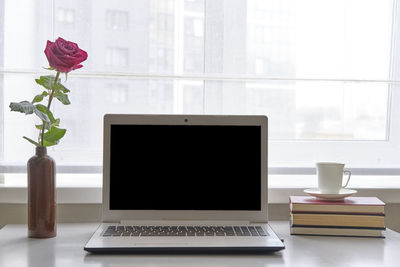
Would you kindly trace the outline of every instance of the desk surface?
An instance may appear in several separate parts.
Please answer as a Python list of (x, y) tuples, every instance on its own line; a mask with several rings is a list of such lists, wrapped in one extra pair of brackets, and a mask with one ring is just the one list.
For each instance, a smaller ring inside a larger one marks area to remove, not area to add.
[(166, 255), (92, 255), (83, 251), (83, 247), (99, 224), (58, 224), (58, 237), (49, 239), (33, 239), (27, 238), (26, 225), (8, 225), (0, 230), (0, 266), (9, 266), (13, 267), (26, 266), (32, 267), (63, 266), (73, 267), (86, 266), (118, 267), (127, 266), (205, 266), (209, 267), (218, 266), (245, 266), (249, 267), (268, 266), (399, 266), (400, 258), (400, 234), (388, 229), (386, 233), (386, 239), (341, 237), (299, 236), (290, 236), (289, 231), (289, 222), (271, 222), (270, 224), (278, 235), (285, 240), (286, 250), (268, 255), (176, 255), (172, 256)]

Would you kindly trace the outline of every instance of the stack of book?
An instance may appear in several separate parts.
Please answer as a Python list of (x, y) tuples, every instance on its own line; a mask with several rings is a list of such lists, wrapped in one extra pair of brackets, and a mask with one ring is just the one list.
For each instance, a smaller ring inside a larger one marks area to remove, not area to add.
[(384, 220), (385, 216), (384, 209), (385, 203), (375, 197), (348, 197), (341, 201), (330, 201), (320, 200), (310, 196), (290, 196), (289, 199), (291, 218), (290, 226), (291, 228), (291, 234), (310, 235), (348, 236), (377, 237), (384, 237), (385, 225)]

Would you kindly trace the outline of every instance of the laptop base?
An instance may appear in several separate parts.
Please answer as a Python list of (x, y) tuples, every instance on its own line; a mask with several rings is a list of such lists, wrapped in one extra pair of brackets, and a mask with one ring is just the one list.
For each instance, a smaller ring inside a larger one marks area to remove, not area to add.
[(156, 247), (146, 248), (121, 247), (115, 248), (95, 248), (85, 247), (84, 250), (95, 254), (170, 254), (208, 254), (206, 255), (215, 254), (219, 255), (222, 254), (269, 254), (284, 249), (284, 246), (278, 246), (276, 247), (212, 247), (178, 247), (160, 248)]
[[(248, 227), (262, 228), (264, 236), (150, 236), (146, 235), (142, 236), (108, 236), (107, 231), (111, 225), (116, 228), (127, 227), (131, 227), (124, 224), (114, 223), (102, 223), (95, 232), (87, 244), (85, 245), (84, 250), (92, 253), (103, 254), (209, 254), (264, 254), (278, 251), (285, 248), (283, 242), (274, 232), (268, 224), (248, 224)], [(193, 225), (198, 225), (195, 221)], [(243, 223), (241, 227), (245, 227)]]

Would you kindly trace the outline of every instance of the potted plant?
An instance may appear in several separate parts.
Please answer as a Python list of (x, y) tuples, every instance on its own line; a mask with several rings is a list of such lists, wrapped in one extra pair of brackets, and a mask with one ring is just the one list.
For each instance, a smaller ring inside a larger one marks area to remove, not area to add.
[(59, 37), (55, 42), (48, 41), (44, 52), (46, 56), (50, 66), (47, 70), (56, 71), (55, 75), (40, 76), (39, 79), (35, 79), (36, 83), (44, 88), (41, 94), (36, 95), (32, 101), (12, 102), (10, 106), (11, 111), (21, 112), (27, 115), (34, 114), (40, 119), (41, 124), (34, 125), (39, 132), (37, 140), (34, 140), (25, 136), (22, 137), (36, 146), (36, 152), (34, 156), (29, 159), (27, 165), (28, 187), (28, 236), (38, 238), (47, 238), (56, 236), (56, 207), (55, 184), (56, 166), (55, 162), (51, 157), (47, 155), (47, 147), (56, 145), (65, 134), (67, 129), (60, 128), (60, 119), (55, 117), (51, 110), (51, 105), (55, 99), (65, 105), (71, 104), (68, 97), (69, 90), (61, 83), (60, 74), (64, 73), (66, 74), (73, 70), (83, 67), (80, 63), (86, 60), (88, 55), (84, 50), (80, 49), (76, 43), (67, 41)]

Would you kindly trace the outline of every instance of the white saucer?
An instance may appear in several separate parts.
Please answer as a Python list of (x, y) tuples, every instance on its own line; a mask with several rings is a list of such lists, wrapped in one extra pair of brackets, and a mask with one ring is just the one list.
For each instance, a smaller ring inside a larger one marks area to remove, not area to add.
[(318, 188), (314, 188), (312, 189), (305, 189), (304, 192), (319, 199), (330, 201), (337, 201), (342, 200), (346, 197), (353, 195), (353, 194), (357, 193), (357, 191), (352, 189), (343, 188), (337, 193), (322, 193)]

